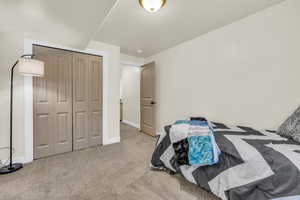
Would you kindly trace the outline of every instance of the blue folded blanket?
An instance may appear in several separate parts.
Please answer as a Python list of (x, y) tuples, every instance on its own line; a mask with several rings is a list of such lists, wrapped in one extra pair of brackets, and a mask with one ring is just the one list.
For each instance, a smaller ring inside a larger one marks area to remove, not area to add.
[(190, 136), (192, 137), (188, 137), (189, 149), (188, 156), (189, 160), (189, 164), (192, 165), (198, 164), (205, 165), (209, 165), (214, 164), (213, 149), (213, 148), (210, 137), (208, 136)]
[(213, 134), (213, 130), (210, 125), (207, 121), (181, 120), (175, 121), (175, 125), (178, 125), (183, 124), (188, 125), (188, 129), (182, 129), (188, 132), (184, 134), (187, 136), (187, 137), (189, 145), (188, 152), (188, 160), (190, 165), (199, 165), (203, 166), (208, 165), (212, 165), (218, 162), (219, 160), (219, 156), (221, 153), (215, 141), (214, 135)]

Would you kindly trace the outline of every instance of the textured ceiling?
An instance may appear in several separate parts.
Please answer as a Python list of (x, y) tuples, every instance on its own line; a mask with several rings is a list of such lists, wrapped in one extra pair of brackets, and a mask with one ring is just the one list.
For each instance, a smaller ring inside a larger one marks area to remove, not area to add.
[[(96, 40), (120, 46), (122, 53), (138, 56), (146, 57), (154, 54), (183, 42), (194, 38), (198, 36), (250, 15), (284, 0), (167, 0), (165, 7), (158, 12), (153, 14), (146, 12), (139, 7), (138, 0), (120, 0), (112, 10), (109, 16), (95, 36)], [(142, 54), (137, 54), (138, 49), (144, 50)]]
[[(153, 14), (148, 13), (139, 6), (138, 0), (0, 0), (0, 32), (11, 31), (25, 32), (26, 37), (34, 39), (49, 41), (76, 48), (85, 48), (89, 41), (94, 40), (116, 45), (121, 47), (121, 52), (130, 55), (142, 57), (147, 57), (185, 41), (192, 39), (198, 36), (250, 15), (278, 3), (284, 0), (167, 0), (165, 7), (158, 12)], [(136, 52), (140, 49), (144, 51), (141, 54)]]
[(93, 36), (99, 25), (103, 20), (114, 4), (116, 0), (0, 0), (0, 32), (9, 31), (14, 31), (25, 32), (27, 36), (36, 39), (46, 40), (51, 42), (55, 42), (60, 44), (78, 48), (84, 48)]

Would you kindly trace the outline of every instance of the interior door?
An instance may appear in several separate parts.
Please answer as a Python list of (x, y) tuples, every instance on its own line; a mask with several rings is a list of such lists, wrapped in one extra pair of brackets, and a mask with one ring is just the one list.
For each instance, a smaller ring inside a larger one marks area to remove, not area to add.
[(88, 130), (89, 122), (88, 124), (89, 118), (89, 57), (86, 55), (78, 53), (74, 53), (73, 56), (73, 127), (73, 146), (74, 150), (77, 150), (89, 147), (89, 137)]
[(141, 131), (152, 136), (156, 136), (155, 129), (156, 131), (155, 122), (155, 103), (156, 105), (155, 98), (155, 64), (156, 63), (152, 62), (141, 67), (141, 93), (140, 91), (141, 97)]
[(72, 84), (71, 80), (72, 68), (72, 54), (66, 51), (49, 48), (38, 46), (34, 46), (33, 51), (36, 56), (36, 58), (45, 62), (45, 77), (36, 77), (33, 79), (34, 93), (34, 137), (34, 159), (71, 151), (72, 151)]
[(103, 112), (102, 105), (102, 58), (98, 56), (89, 56), (89, 111), (89, 136), (88, 134), (89, 140), (89, 146), (94, 146), (102, 144), (102, 110)]

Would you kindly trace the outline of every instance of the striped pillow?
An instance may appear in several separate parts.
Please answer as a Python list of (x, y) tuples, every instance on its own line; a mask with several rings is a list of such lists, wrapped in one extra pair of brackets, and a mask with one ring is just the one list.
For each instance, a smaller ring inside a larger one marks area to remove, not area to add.
[(300, 143), (300, 105), (293, 114), (278, 128), (277, 133), (279, 135), (288, 138), (292, 139), (295, 141)]

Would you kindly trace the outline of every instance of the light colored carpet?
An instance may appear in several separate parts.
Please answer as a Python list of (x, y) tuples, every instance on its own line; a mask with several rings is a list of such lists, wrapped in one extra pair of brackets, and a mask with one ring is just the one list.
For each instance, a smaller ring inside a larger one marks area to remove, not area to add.
[(155, 139), (139, 132), (135, 129), (125, 125), (121, 125), (121, 133), (122, 143), (92, 148), (86, 150), (69, 153), (38, 160), (25, 166), (22, 170), (10, 175), (0, 176), (0, 200), (198, 200), (215, 200), (217, 199), (195, 185), (188, 183), (181, 175), (171, 176), (165, 172), (153, 171), (150, 170), (149, 164), (155, 143)]

